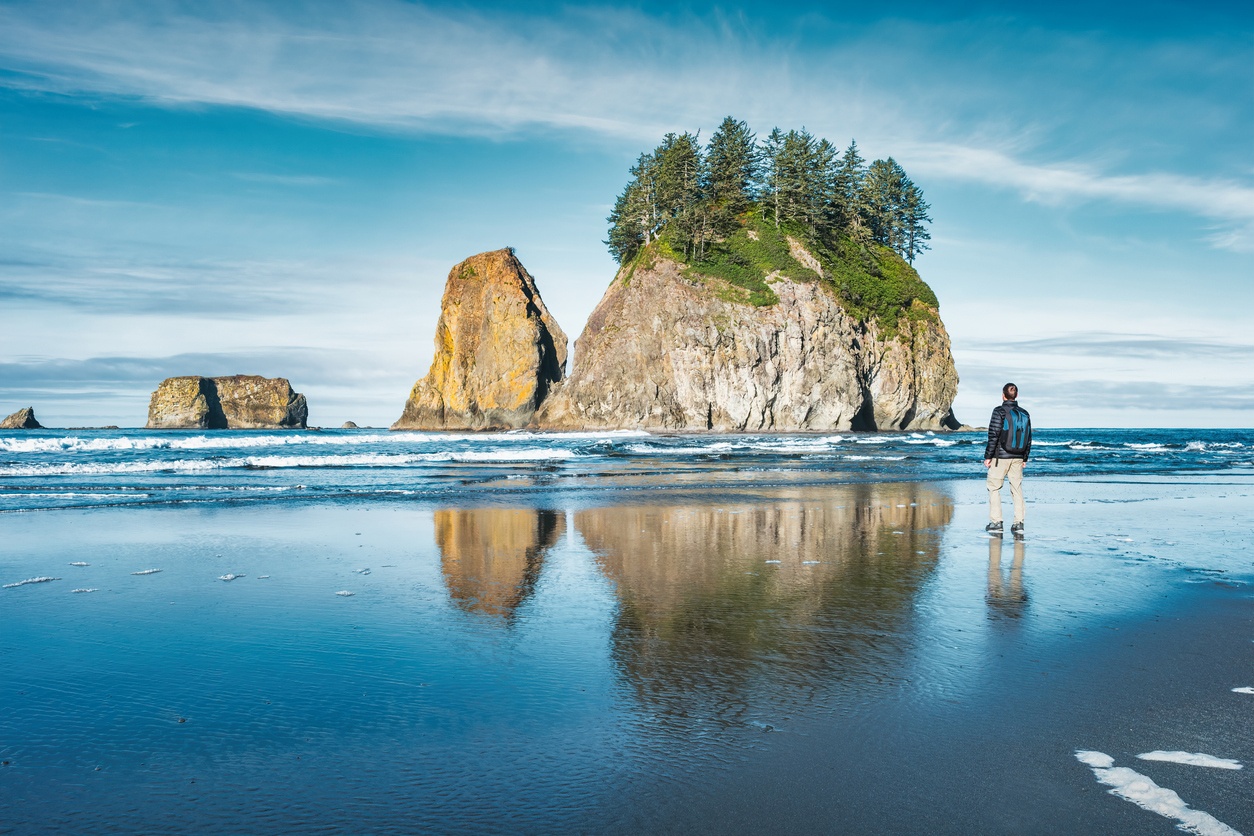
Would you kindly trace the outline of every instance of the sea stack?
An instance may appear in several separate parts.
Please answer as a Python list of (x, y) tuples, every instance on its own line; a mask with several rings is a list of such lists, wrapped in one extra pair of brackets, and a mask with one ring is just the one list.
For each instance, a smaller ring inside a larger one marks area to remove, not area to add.
[(563, 378), (567, 357), (567, 337), (545, 306), (533, 279), (509, 248), (474, 255), (452, 268), (448, 276), (435, 335), (435, 354), (429, 373), (414, 385), (401, 417), (392, 426), (393, 430), (510, 429), (527, 426), (549, 390)]
[[(756, 229), (742, 229), (727, 247), (771, 246), (780, 268), (769, 273), (759, 289), (750, 290), (682, 263), (655, 244), (621, 267), (575, 345), (575, 366), (569, 378), (554, 390), (534, 418), (537, 427), (556, 430), (637, 428), (658, 431), (777, 432), (809, 431), (957, 429), (951, 409), (958, 381), (948, 339), (933, 294), (904, 260), (885, 247), (865, 247), (847, 260), (826, 263), (795, 238), (760, 223)], [(848, 289), (855, 269), (854, 280), (883, 283), (890, 274), (908, 292), (895, 309), (871, 316)]]
[(43, 429), (42, 425), (36, 420), (32, 407), (26, 407), (6, 417), (0, 424), (0, 429)]
[(294, 392), (286, 378), (271, 379), (249, 375), (209, 378), (195, 375), (165, 379), (151, 396), (147, 428), (158, 429), (288, 429), (305, 428), (308, 413), (305, 395)]

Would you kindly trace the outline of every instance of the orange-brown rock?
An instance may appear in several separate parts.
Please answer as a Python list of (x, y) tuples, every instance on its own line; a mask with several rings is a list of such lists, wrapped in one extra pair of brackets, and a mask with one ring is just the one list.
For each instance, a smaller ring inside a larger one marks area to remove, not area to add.
[(564, 518), (551, 510), (483, 508), (479, 509), (441, 509), (434, 513), (435, 539), (441, 554), (441, 569), (451, 598), (460, 608), (473, 613), (508, 618), (530, 597), (540, 573), (545, 553), (557, 541), (564, 529)]
[(43, 428), (35, 418), (32, 407), (27, 407), (8, 416), (2, 421), (0, 421), (0, 429), (39, 429)]
[(307, 418), (307, 403), (304, 395), (294, 392), (286, 378), (269, 379), (253, 375), (236, 375), (227, 377), (208, 378), (199, 376), (173, 377), (163, 381), (151, 396), (147, 428), (184, 429), (272, 429), (305, 428)]
[(567, 337), (545, 306), (532, 277), (509, 248), (475, 255), (455, 266), (448, 275), (435, 337), (435, 355), (428, 375), (415, 384), (402, 414), (392, 429), (507, 429), (526, 426), (551, 387), (563, 378), (567, 355)]

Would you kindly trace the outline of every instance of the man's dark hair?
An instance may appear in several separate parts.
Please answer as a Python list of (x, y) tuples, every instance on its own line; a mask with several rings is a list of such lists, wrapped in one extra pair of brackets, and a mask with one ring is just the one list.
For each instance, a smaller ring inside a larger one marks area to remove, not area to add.
[(1003, 386), (1002, 392), (1004, 400), (1012, 400), (1017, 399), (1018, 389), (1015, 383), (1008, 383)]

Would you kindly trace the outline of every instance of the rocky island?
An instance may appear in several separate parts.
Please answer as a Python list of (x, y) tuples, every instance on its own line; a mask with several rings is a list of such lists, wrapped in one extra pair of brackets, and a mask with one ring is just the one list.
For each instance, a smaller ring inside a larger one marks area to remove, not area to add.
[(165, 379), (151, 395), (147, 429), (305, 429), (308, 413), (305, 395), (294, 392), (286, 378), (268, 379), (254, 374), (212, 378), (197, 376), (176, 377)]
[(37, 421), (34, 414), (33, 407), (26, 407), (8, 416), (2, 421), (0, 421), (0, 429), (43, 429), (42, 425)]
[(607, 245), (621, 266), (576, 342), (571, 374), (565, 380), (566, 338), (545, 307), (533, 280), (509, 249), (481, 254), (454, 266), (445, 287), (431, 372), (416, 384), (395, 429), (641, 429), (657, 431), (765, 432), (959, 429), (951, 409), (959, 382), (936, 296), (912, 266), (916, 256), (928, 248), (928, 207), (920, 190), (892, 158), (866, 164), (854, 143), (843, 154), (804, 131), (774, 131), (760, 144), (744, 123), (727, 118), (703, 150), (693, 134), (670, 135), (651, 153), (641, 155), (611, 215)]
[(509, 248), (478, 254), (454, 266), (448, 275), (435, 337), (436, 352), (428, 375), (415, 384), (400, 418), (391, 426), (393, 430), (472, 429), (511, 429), (527, 426), (552, 386), (562, 379), (567, 359), (567, 337), (543, 303), (534, 280)]
[(933, 301), (915, 297), (889, 322), (858, 315), (841, 298), (831, 279), (836, 266), (824, 264), (795, 239), (780, 235), (791, 245), (764, 283), (775, 299), (769, 304), (752, 304), (744, 288), (685, 264), (660, 247), (649, 250), (621, 269), (576, 342), (573, 374), (553, 392), (536, 415), (535, 425), (548, 429), (635, 428), (666, 431), (779, 432), (862, 429), (901, 430), (958, 428), (950, 410), (958, 382), (947, 335)]

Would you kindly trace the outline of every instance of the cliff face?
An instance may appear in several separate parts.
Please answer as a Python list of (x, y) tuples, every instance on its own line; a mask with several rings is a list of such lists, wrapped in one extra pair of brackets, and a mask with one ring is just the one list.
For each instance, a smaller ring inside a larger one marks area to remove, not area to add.
[(288, 380), (283, 378), (268, 379), (259, 376), (238, 375), (227, 377), (210, 378), (195, 376), (169, 378), (162, 382), (151, 397), (147, 428), (236, 429), (284, 429), (305, 427), (308, 413), (305, 395), (293, 392)]
[(567, 338), (543, 303), (533, 279), (509, 249), (478, 254), (455, 266), (448, 276), (435, 338), (436, 352), (428, 375), (414, 385), (403, 413), (391, 429), (505, 429), (526, 426), (552, 386), (562, 379), (567, 357)]
[(0, 429), (41, 429), (42, 427), (35, 418), (32, 407), (27, 407), (16, 412), (8, 416), (2, 421), (0, 421)]
[(935, 311), (919, 301), (890, 336), (876, 321), (865, 322), (850, 315), (827, 283), (775, 277), (769, 286), (780, 301), (765, 307), (745, 303), (739, 289), (718, 279), (689, 275), (677, 262), (659, 257), (651, 264), (624, 267), (592, 314), (575, 347), (575, 368), (569, 379), (555, 389), (538, 412), (534, 423), (548, 429), (615, 428), (691, 431), (790, 431), (866, 429), (936, 429), (957, 427), (950, 408), (958, 387), (947, 335)]

